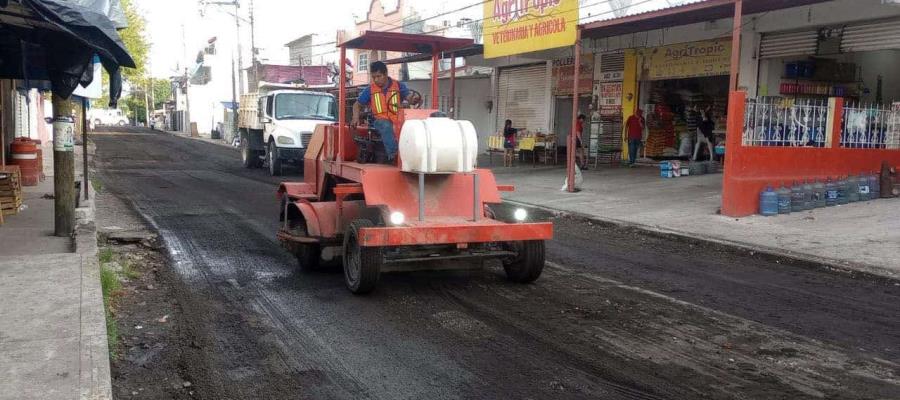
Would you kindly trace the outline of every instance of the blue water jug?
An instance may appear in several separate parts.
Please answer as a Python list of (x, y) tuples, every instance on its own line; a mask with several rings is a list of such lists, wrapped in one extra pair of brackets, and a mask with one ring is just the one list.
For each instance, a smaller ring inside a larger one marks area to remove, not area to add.
[(870, 194), (870, 199), (874, 200), (880, 198), (880, 180), (878, 174), (870, 174), (868, 177), (869, 182)]
[(782, 183), (781, 187), (777, 190), (778, 204), (778, 210), (779, 214), (789, 214), (791, 211), (791, 190)]
[(847, 177), (848, 185), (848, 202), (852, 203), (860, 201), (860, 194), (859, 181), (857, 177), (851, 175)]
[(837, 205), (844, 205), (848, 204), (849, 188), (848, 180), (844, 177), (841, 177), (838, 183), (838, 192)]
[(870, 196), (871, 190), (869, 184), (869, 179), (866, 173), (861, 173), (858, 179), (859, 197), (859, 201), (866, 201), (870, 200)]
[(826, 198), (826, 206), (830, 207), (836, 205), (838, 201), (838, 187), (836, 183), (828, 176), (825, 186)]
[(804, 203), (804, 194), (802, 186), (798, 181), (794, 181), (791, 190), (791, 212), (799, 212), (803, 211)]
[(806, 210), (810, 210), (814, 208), (814, 193), (812, 184), (808, 180), (804, 182), (802, 187), (804, 196), (803, 209)]
[(826, 199), (825, 186), (820, 180), (816, 179), (813, 188), (813, 195), (814, 201), (813, 208), (821, 208), (826, 206)]
[(773, 190), (771, 186), (768, 186), (765, 191), (761, 192), (760, 197), (760, 213), (764, 216), (774, 216), (778, 214), (778, 196)]

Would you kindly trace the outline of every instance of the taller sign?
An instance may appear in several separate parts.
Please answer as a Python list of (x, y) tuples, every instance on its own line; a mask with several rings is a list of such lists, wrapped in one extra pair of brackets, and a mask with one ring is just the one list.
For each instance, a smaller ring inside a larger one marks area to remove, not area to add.
[(575, 45), (579, 15), (579, 0), (489, 0), (484, 3), (484, 27), (483, 32), (484, 58), (493, 58), (554, 48)]

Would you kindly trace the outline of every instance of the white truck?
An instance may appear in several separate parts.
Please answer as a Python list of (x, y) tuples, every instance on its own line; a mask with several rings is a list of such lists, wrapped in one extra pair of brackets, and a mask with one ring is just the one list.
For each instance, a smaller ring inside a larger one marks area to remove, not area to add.
[(125, 115), (123, 111), (119, 109), (103, 109), (95, 108), (88, 111), (88, 120), (93, 123), (93, 126), (125, 126), (129, 124), (129, 120)]
[(247, 168), (267, 167), (272, 176), (281, 175), (282, 164), (292, 164), (302, 169), (305, 151), (316, 126), (326, 121), (335, 121), (337, 117), (336, 101), (333, 95), (321, 92), (298, 89), (278, 89), (278, 86), (272, 87), (262, 86), (259, 92), (242, 96), (239, 108), (239, 120), (238, 125), (243, 165)]

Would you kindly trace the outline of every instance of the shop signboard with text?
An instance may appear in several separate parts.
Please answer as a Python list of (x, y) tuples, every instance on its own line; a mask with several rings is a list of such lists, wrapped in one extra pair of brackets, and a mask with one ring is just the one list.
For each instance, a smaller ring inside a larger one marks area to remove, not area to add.
[(678, 44), (651, 48), (643, 50), (645, 65), (648, 71), (648, 79), (653, 80), (680, 79), (685, 78), (729, 75), (730, 71), (731, 45), (730, 41), (722, 39)]
[(600, 114), (606, 116), (621, 115), (622, 105), (623, 82), (606, 82), (600, 84)]
[[(572, 95), (574, 87), (574, 57), (565, 58), (553, 61), (552, 78), (552, 88), (554, 95), (561, 96)], [(579, 76), (579, 93), (583, 95), (587, 95), (591, 93), (593, 87), (594, 75), (594, 53), (588, 53), (581, 56), (581, 64)]]
[(484, 4), (484, 19), (483, 38), (485, 58), (493, 58), (574, 45), (576, 37), (579, 14), (579, 0), (487, 0)]

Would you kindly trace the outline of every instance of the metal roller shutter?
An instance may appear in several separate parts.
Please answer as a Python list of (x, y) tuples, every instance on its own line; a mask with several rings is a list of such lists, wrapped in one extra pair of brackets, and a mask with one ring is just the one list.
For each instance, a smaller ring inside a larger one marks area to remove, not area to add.
[(547, 68), (545, 64), (531, 66), (501, 69), (499, 73), (497, 114), (498, 122), (498, 129), (502, 129), (506, 119), (512, 120), (514, 127), (527, 130), (531, 132), (548, 130), (548, 117), (546, 101), (547, 89), (546, 85), (547, 75)]
[(27, 100), (24, 93), (16, 90), (14, 97), (14, 102), (15, 112), (14, 116), (16, 125), (15, 132), (15, 137), (30, 137), (29, 124), (30, 120)]
[(896, 19), (863, 24), (851, 25), (845, 26), (841, 44), (841, 52), (852, 52), (869, 51), (893, 49), (900, 49), (900, 20)]
[(782, 33), (773, 33), (763, 34), (760, 45), (759, 57), (760, 59), (810, 55), (815, 55), (818, 48), (818, 34), (817, 30)]

